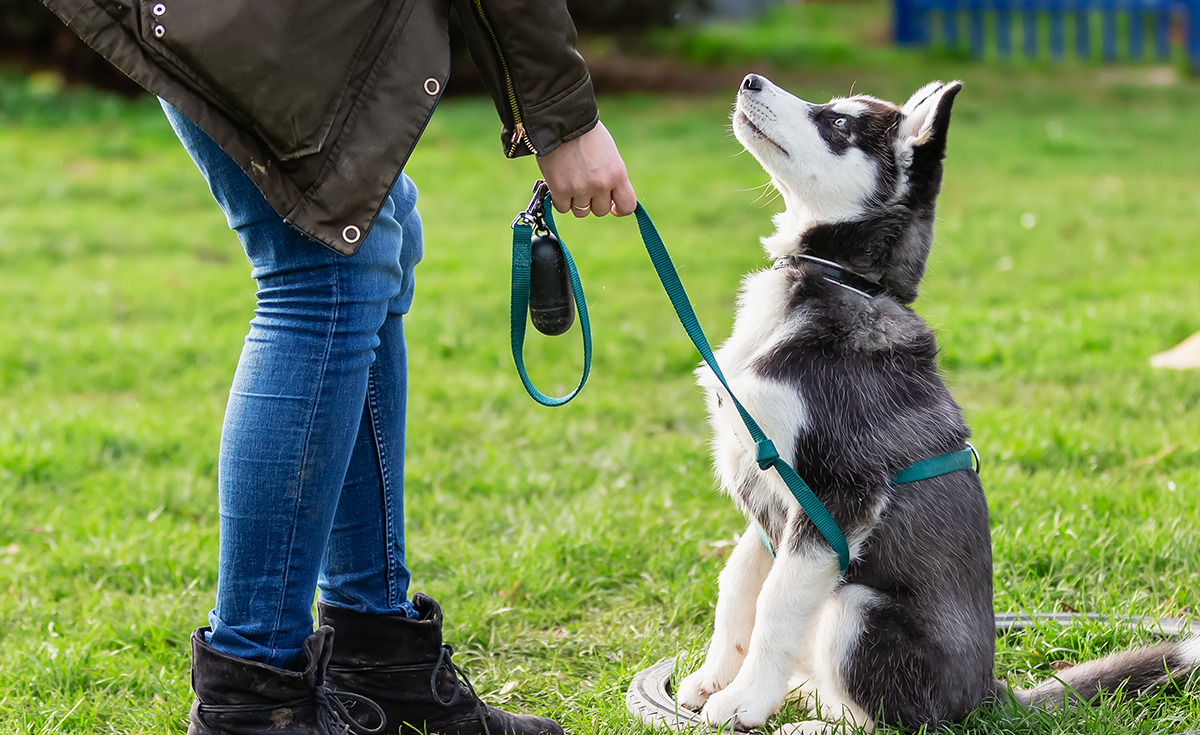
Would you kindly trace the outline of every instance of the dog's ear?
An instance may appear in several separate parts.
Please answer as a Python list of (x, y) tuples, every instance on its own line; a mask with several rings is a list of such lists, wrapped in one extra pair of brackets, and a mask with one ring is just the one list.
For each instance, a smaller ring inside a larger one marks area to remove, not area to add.
[(898, 134), (898, 142), (902, 149), (908, 148), (917, 149), (931, 145), (944, 153), (945, 143), (952, 105), (955, 97), (962, 87), (960, 80), (944, 83), (939, 81), (927, 84), (915, 93), (902, 108), (902, 117)]
[(952, 104), (962, 85), (958, 80), (948, 83), (934, 82), (923, 87), (904, 106), (897, 136), (897, 151), (902, 166), (907, 169), (910, 202), (932, 206), (941, 186), (948, 128)]

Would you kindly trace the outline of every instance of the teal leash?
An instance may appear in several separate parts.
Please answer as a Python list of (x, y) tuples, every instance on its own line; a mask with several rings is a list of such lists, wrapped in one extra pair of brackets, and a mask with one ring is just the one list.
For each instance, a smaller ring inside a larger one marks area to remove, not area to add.
[(640, 202), (635, 212), (640, 232), (651, 261), (684, 328), (704, 360), (725, 388), (755, 444), (755, 459), (761, 470), (775, 469), (803, 510), (838, 556), (841, 572), (843, 576), (849, 567), (849, 553), (847, 541), (835, 521), (809, 487), (790, 465), (780, 457), (774, 445), (735, 396), (718, 365), (660, 236)]
[[(582, 286), (574, 263), (555, 226), (548, 189), (540, 181), (528, 208), (513, 220), (513, 267), (510, 315), (512, 351), (517, 370), (528, 393), (541, 405), (552, 407), (564, 405), (576, 396), (584, 386), (590, 372), (592, 350), (591, 333)], [(533, 385), (524, 365), (523, 349), (529, 298), (532, 237), (535, 230), (548, 230), (558, 238), (567, 264), (571, 284), (579, 314), (584, 346), (584, 366), (580, 383), (569, 394), (557, 398), (544, 395)], [(804, 481), (787, 462), (780, 457), (774, 445), (733, 393), (717, 363), (663, 242), (645, 209), (638, 203), (635, 213), (641, 236), (651, 261), (684, 329), (703, 358), (728, 393), (755, 444), (756, 462), (763, 471), (773, 468), (838, 557), (841, 573), (845, 574), (849, 565), (849, 550), (845, 537), (831, 515)], [(969, 444), (967, 449), (916, 463), (893, 476), (892, 484), (902, 484), (965, 469), (978, 468), (978, 455)], [(774, 550), (762, 530), (755, 524), (759, 537), (774, 557)]]

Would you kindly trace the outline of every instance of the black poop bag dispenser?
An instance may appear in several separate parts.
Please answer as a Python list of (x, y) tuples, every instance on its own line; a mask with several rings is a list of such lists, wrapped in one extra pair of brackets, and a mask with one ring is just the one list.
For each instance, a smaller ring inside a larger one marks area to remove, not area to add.
[(548, 336), (557, 336), (566, 333), (574, 323), (576, 307), (566, 261), (560, 241), (546, 225), (542, 207), (549, 190), (544, 181), (539, 181), (534, 190), (534, 195), (526, 212), (534, 221), (534, 232), (531, 242), (531, 251), (529, 307), (530, 320), (538, 331)]

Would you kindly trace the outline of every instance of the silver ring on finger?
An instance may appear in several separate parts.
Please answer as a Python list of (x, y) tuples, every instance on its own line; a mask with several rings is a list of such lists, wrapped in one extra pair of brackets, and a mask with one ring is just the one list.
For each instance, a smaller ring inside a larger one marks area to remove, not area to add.
[(572, 209), (580, 211), (587, 211), (591, 209), (590, 204), (585, 206), (578, 206), (572, 205)]

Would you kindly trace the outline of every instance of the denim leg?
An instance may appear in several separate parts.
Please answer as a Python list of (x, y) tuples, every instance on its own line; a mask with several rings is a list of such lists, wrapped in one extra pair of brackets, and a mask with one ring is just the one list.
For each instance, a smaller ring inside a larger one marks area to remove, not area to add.
[[(407, 366), (402, 317), (410, 308), (413, 291), (412, 271), (422, 254), (421, 220), (415, 209), (415, 188), (411, 190), (411, 202), (398, 187), (391, 197), (398, 213), (409, 212), (401, 221), (401, 261), (405, 277), (400, 296), (391, 302), (387, 319), (379, 333), (381, 341), (370, 369), (367, 392), (356, 444), (340, 499), (319, 580), (322, 601), (364, 613), (403, 614), (413, 619), (419, 616), (406, 598), (410, 576), (405, 564), (403, 487), (407, 375)], [(389, 227), (399, 219), (389, 220)]]
[(402, 175), (357, 254), (343, 258), (283, 222), (246, 175), (196, 126), (164, 103), (167, 115), (242, 243), (258, 284), (257, 306), (232, 385), (223, 428), (218, 473), (221, 527), (217, 602), (210, 616), (210, 644), (228, 654), (288, 669), (298, 664), (302, 643), (312, 630), (311, 604), (323, 558), (333, 572), (323, 575), (325, 592), (336, 603), (368, 611), (409, 613), (406, 601), (408, 573), (403, 566), (403, 449), (406, 370), (402, 318), (412, 299), (412, 270), (421, 255), (420, 222), (415, 210), (416, 190)]

